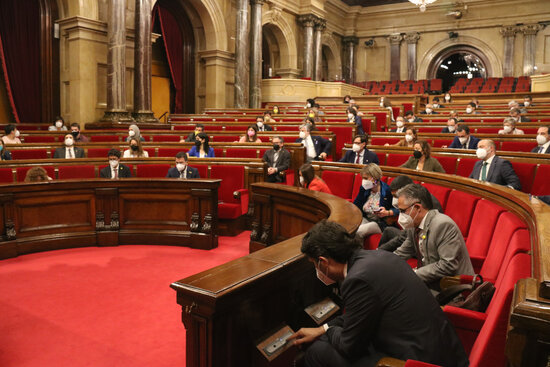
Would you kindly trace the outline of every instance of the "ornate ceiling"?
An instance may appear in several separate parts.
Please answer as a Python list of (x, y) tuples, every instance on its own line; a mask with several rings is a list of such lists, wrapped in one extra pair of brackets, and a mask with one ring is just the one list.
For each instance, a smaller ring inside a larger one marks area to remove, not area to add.
[(351, 6), (358, 5), (365, 7), (369, 6), (382, 5), (401, 3), (407, 2), (409, 0), (341, 0), (345, 3)]

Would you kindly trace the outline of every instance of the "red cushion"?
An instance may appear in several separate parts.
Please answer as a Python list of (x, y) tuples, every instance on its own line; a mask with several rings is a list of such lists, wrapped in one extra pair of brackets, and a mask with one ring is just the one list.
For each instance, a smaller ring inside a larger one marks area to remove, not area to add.
[[(28, 166), (30, 167), (20, 167), (16, 169), (17, 182), (24, 182), (27, 172), (32, 167)], [(55, 170), (53, 166), (45, 166), (41, 168), (43, 168), (46, 170), (47, 174), (50, 178), (55, 179)]]
[(457, 163), (457, 159), (456, 157), (448, 156), (437, 156), (439, 157), (435, 157), (440, 163), (447, 174), (454, 174), (456, 170)]
[(536, 165), (535, 163), (519, 162), (512, 162), (512, 165), (515, 172), (520, 180), (521, 184), (521, 191), (526, 193), (530, 193), (532, 188), (535, 175)]
[(504, 151), (523, 152), (532, 152), (530, 151), (538, 145), (535, 141), (531, 142), (517, 141), (503, 141), (500, 150)]
[(459, 158), (456, 173), (456, 175), (464, 177), (469, 177), (473, 170), (473, 168), (477, 160), (473, 158)]
[(158, 142), (179, 142), (181, 139), (179, 135), (153, 135), (152, 137), (153, 141)]
[(183, 147), (181, 148), (159, 148), (158, 151), (158, 157), (175, 157), (177, 153), (181, 152), (179, 151), (184, 151)]
[(109, 150), (111, 150), (108, 148), (88, 148), (87, 151), (87, 157), (90, 158), (103, 158), (107, 159)]
[(548, 179), (550, 176), (550, 165), (546, 164), (540, 164), (537, 168), (531, 192), (534, 195), (550, 195), (550, 180)]
[(476, 339), (487, 317), (486, 313), (473, 311), (451, 306), (445, 306), (444, 311), (449, 320), (453, 325), (457, 334), (461, 341), (466, 353), (469, 354)]
[(218, 206), (218, 214), (219, 218), (224, 219), (233, 219), (237, 218), (242, 215), (241, 209), (241, 205), (236, 203), (219, 203)]
[(395, 167), (399, 166), (407, 161), (410, 157), (410, 155), (400, 154), (389, 153), (388, 156), (386, 164), (387, 166), (391, 166)]
[(199, 173), (200, 178), (208, 178), (208, 166), (206, 165), (192, 165), (192, 167), (197, 169)]
[(451, 191), (451, 189), (449, 188), (433, 184), (428, 183), (424, 183), (423, 186), (438, 200), (442, 207), (445, 213), (445, 210), (448, 197)]
[(56, 142), (56, 137), (52, 135), (48, 136), (40, 135), (33, 135), (35, 136), (30, 135), (32, 136), (25, 136), (24, 139), (24, 143), (49, 143)]
[(257, 153), (256, 149), (249, 149), (233, 148), (229, 148), (227, 149), (226, 150), (226, 157), (241, 158), (257, 158)]
[(90, 138), (92, 142), (119, 142), (121, 141), (120, 136), (116, 135), (98, 135), (94, 136), (91, 136)]
[(355, 173), (351, 172), (327, 171), (323, 171), (321, 177), (326, 183), (333, 194), (340, 197), (344, 199), (348, 199), (352, 198), (352, 193), (354, 182)]
[[(513, 257), (520, 253), (529, 253), (531, 249), (530, 232), (526, 229), (517, 229), (511, 237), (507, 248), (506, 253), (501, 265), (495, 284), (496, 288), (500, 287), (503, 280), (506, 274), (505, 273)], [(490, 308), (487, 310), (490, 311)]]
[(14, 182), (13, 177), (12, 169), (10, 168), (0, 168), (0, 182), (5, 183), (10, 183)]
[(15, 160), (38, 159), (47, 159), (48, 157), (47, 150), (45, 149), (17, 149), (11, 151), (12, 159)]
[(386, 158), (387, 156), (385, 152), (376, 152), (376, 154), (379, 160), (379, 165), (386, 165)]
[(137, 177), (159, 178), (166, 177), (167, 172), (170, 168), (170, 164), (137, 164)]
[(466, 238), (468, 235), (471, 221), (475, 205), (480, 198), (458, 190), (453, 190), (450, 194), (445, 209), (445, 213), (453, 219), (460, 229), (462, 234)]
[(58, 171), (58, 179), (66, 179), (89, 178), (95, 178), (95, 167), (92, 165), (72, 165), (68, 166), (59, 166)]
[(351, 143), (353, 140), (353, 127), (349, 126), (344, 126), (340, 127), (329, 127), (328, 129), (336, 135), (336, 155), (335, 160), (339, 160), (341, 157), (341, 153), (345, 143)]
[(362, 177), (358, 172), (355, 176), (352, 192), (352, 199), (355, 199), (359, 192), (362, 184)]
[[(439, 148), (443, 146), (448, 146), (452, 143), (452, 139), (434, 139), (433, 147), (435, 147)], [(439, 157), (438, 158), (439, 160)]]
[(239, 201), (233, 197), (233, 192), (244, 188), (244, 166), (228, 165), (215, 165), (211, 167), (211, 178), (218, 178), (223, 180), (218, 191), (218, 200), (227, 203), (239, 203)]
[(240, 138), (239, 136), (218, 135), (217, 135), (213, 137), (212, 141), (219, 142), (238, 142)]
[(376, 250), (378, 247), (379, 241), (380, 243), (381, 234), (372, 234), (368, 236), (367, 236), (364, 241), (364, 248), (370, 250)]

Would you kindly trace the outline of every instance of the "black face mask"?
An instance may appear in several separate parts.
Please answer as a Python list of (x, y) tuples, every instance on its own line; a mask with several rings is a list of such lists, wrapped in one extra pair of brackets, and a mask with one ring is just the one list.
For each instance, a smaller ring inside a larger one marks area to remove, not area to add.
[(413, 153), (414, 158), (419, 159), (422, 157), (422, 152), (420, 151), (416, 151), (416, 149)]
[(76, 139), (79, 134), (79, 132), (77, 131), (73, 131), (72, 130), (71, 135)]
[(280, 146), (277, 144), (273, 144), (273, 148), (276, 152), (277, 151), (280, 149)]
[(138, 151), (138, 146), (136, 145), (131, 145), (131, 149), (134, 151)]
[(198, 149), (201, 145), (201, 142), (198, 140), (195, 141), (195, 145)]

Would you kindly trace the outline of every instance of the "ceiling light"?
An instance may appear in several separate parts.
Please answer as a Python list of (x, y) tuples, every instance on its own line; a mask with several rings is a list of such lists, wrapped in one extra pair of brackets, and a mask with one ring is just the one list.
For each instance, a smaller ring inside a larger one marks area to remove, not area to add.
[(418, 6), (421, 12), (425, 12), (426, 8), (426, 6), (435, 2), (437, 0), (408, 0), (412, 3)]

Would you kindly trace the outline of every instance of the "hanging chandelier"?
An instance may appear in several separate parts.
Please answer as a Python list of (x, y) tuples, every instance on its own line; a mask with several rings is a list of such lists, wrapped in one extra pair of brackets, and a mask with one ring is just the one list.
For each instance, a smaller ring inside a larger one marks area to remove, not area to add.
[(410, 2), (418, 6), (420, 11), (423, 12), (427, 11), (426, 10), (426, 6), (435, 2), (437, 0), (407, 0)]

